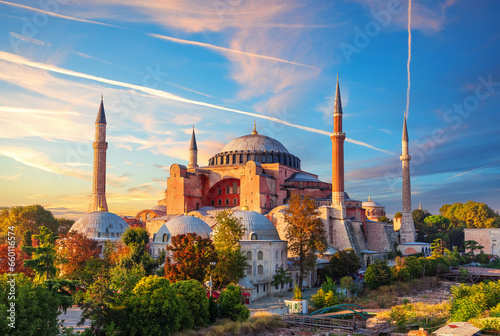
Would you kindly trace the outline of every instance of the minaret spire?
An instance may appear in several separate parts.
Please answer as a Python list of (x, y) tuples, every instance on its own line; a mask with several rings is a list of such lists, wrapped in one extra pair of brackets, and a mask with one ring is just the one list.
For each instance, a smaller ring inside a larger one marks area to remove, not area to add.
[(105, 192), (106, 182), (106, 152), (108, 145), (106, 141), (106, 120), (102, 93), (101, 95), (101, 100), (95, 124), (95, 140), (93, 144), (94, 151), (93, 174), (93, 182), (92, 197), (88, 212), (101, 211), (108, 211), (108, 209)]
[(400, 244), (415, 242), (416, 231), (415, 228), (412, 215), (411, 198), (410, 168), (411, 155), (409, 155), (409, 141), (408, 136), (406, 114), (405, 114), (403, 126), (402, 147), (402, 155), (399, 157), (402, 162), (402, 203), (403, 207), (400, 232)]
[(332, 207), (336, 208), (341, 211), (340, 215), (340, 219), (345, 219), (345, 212), (346, 214), (344, 199), (344, 148), (345, 134), (342, 129), (342, 119), (343, 115), (340, 91), (339, 80), (337, 75), (335, 102), (333, 115), (334, 119), (334, 129), (330, 136), (332, 141)]
[(197, 154), (198, 152), (196, 139), (195, 134), (195, 129), (193, 124), (192, 136), (190, 145), (189, 150), (189, 158), (188, 169), (193, 169), (199, 167), (197, 163)]
[(254, 128), (251, 134), (254, 135), (258, 134), (257, 130), (256, 129), (256, 122), (254, 119)]

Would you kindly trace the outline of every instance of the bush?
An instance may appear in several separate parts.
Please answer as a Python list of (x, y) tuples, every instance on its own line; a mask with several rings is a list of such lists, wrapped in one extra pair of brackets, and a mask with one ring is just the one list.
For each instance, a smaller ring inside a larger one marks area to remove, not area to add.
[(491, 317), (489, 318), (475, 319), (471, 319), (469, 322), (476, 327), (482, 329), (480, 330), (495, 331), (497, 332), (500, 331), (500, 318), (496, 317)]
[(323, 289), (321, 288), (320, 287), (317, 291), (317, 293), (311, 297), (311, 303), (314, 308), (319, 309), (325, 307), (325, 293)]
[(365, 273), (365, 281), (370, 289), (376, 289), (384, 285), (389, 285), (391, 282), (393, 277), (393, 273), (390, 267), (388, 266), (386, 261), (382, 261), (378, 260), (372, 264), (368, 266), (368, 267)]
[(228, 318), (234, 321), (243, 321), (247, 320), (250, 315), (248, 308), (242, 303), (242, 295), (241, 288), (237, 286), (233, 285), (228, 285), (226, 289), (221, 293), (219, 300), (219, 308), (220, 316), (224, 318)]
[(204, 326), (208, 325), (209, 321), (209, 301), (207, 297), (207, 294), (201, 283), (196, 280), (187, 280), (183, 281), (179, 281), (171, 285), (175, 290), (176, 288), (177, 294), (187, 303), (187, 307), (188, 313), (193, 317), (194, 326)]
[(213, 297), (210, 297), (209, 300), (209, 304), (208, 308), (209, 314), (209, 322), (210, 324), (214, 323), (217, 319), (219, 315), (219, 312), (217, 303)]
[(452, 307), (451, 312), (452, 314), (451, 321), (458, 322), (467, 322), (469, 319), (481, 317), (487, 309), (493, 309), (493, 314), (496, 314), (497, 307), (500, 303), (500, 282), (492, 282), (484, 283), (485, 282), (470, 286), (463, 284), (452, 287)]
[(490, 256), (486, 254), (482, 251), (477, 255), (475, 257), (475, 261), (481, 264), (488, 264), (490, 261)]
[[(60, 313), (58, 309), (60, 302), (44, 285), (38, 285), (33, 283), (30, 279), (20, 272), (15, 278), (8, 275), (7, 274), (0, 276), (0, 335), (24, 336), (27, 335), (48, 336), (57, 335), (60, 327), (58, 317)], [(10, 283), (6, 282), (13, 278), (15, 279), (16, 286), (15, 309), (15, 328), (12, 328), (7, 324), (12, 323), (8, 318), (10, 314), (7, 309), (12, 301), (7, 297), (10, 291)]]

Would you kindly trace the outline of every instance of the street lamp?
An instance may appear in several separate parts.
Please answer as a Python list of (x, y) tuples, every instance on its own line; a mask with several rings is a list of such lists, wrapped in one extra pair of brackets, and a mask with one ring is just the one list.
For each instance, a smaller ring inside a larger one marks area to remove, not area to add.
[(216, 262), (211, 262), (209, 263), (211, 267), (210, 270), (210, 279), (209, 286), (210, 284), (209, 295), (210, 299), (212, 296), (212, 271), (214, 266), (216, 266)]

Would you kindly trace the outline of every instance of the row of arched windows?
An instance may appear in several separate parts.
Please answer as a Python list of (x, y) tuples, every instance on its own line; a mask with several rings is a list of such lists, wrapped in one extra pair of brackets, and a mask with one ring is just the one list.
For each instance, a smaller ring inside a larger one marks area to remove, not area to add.
[[(281, 250), (281, 254), (279, 254), (279, 251), (276, 251), (275, 258), (276, 260), (279, 259), (279, 255), (281, 255), (281, 259), (285, 259), (283, 258), (286, 257), (285, 252), (284, 250)], [(257, 256), (257, 260), (263, 260), (264, 255), (262, 251), (258, 251)], [(253, 258), (252, 252), (248, 250), (246, 256), (247, 260), (252, 260)]]
[[(226, 198), (224, 202), (225, 205), (228, 206), (231, 204), (231, 203), (230, 199)], [(238, 206), (238, 202), (237, 198), (233, 198), (232, 203), (232, 205), (236, 206), (237, 204)], [(222, 199), (219, 198), (217, 201), (217, 205), (221, 206), (223, 203)], [(212, 199), (211, 201), (211, 205), (214, 206), (215, 204), (215, 200)]]

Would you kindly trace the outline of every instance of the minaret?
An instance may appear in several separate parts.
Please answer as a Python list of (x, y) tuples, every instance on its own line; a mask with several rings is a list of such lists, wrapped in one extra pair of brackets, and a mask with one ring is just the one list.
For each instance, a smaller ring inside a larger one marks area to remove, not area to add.
[(403, 127), (402, 148), (402, 154), (400, 158), (402, 162), (402, 201), (403, 207), (400, 232), (400, 244), (415, 242), (416, 233), (412, 215), (411, 198), (410, 169), (410, 163), (411, 157), (409, 154), (409, 144), (407, 127), (406, 116), (405, 114)]
[(108, 145), (106, 141), (106, 120), (102, 94), (101, 97), (101, 102), (95, 124), (95, 140), (93, 144), (94, 152), (93, 175), (93, 184), (92, 197), (88, 212), (101, 211), (108, 211), (105, 193), (106, 181), (106, 152)]
[(335, 101), (333, 117), (334, 117), (334, 131), (330, 135), (332, 142), (332, 207), (341, 210), (341, 219), (345, 219), (344, 186), (344, 148), (345, 134), (342, 130), (342, 118), (343, 114), (342, 107), (339, 84), (338, 76), (337, 74), (337, 79)]
[(188, 169), (192, 169), (197, 168), (199, 167), (197, 163), (197, 153), (198, 153), (194, 126), (193, 127), (192, 136), (190, 145), (189, 150), (189, 160)]

